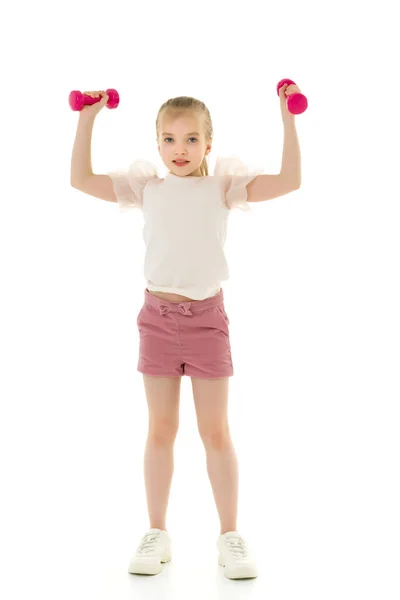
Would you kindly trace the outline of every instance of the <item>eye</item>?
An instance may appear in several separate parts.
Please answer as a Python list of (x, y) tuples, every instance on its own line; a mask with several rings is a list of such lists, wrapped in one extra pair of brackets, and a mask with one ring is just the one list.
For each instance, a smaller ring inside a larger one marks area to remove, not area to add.
[[(171, 137), (168, 137), (163, 140), (166, 141), (172, 139)], [(190, 137), (192, 138), (188, 138), (191, 139), (196, 140), (197, 142), (197, 138), (195, 137)]]

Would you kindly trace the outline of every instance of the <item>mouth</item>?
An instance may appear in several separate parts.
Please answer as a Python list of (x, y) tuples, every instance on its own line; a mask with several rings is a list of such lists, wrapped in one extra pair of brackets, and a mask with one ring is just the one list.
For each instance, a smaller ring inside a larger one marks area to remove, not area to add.
[(174, 160), (173, 162), (178, 166), (183, 166), (189, 163), (191, 161), (178, 161)]

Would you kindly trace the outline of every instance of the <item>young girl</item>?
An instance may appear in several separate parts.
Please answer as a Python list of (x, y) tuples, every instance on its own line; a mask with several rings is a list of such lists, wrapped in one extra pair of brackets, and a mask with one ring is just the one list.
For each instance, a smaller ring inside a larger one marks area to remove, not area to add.
[[(138, 371), (142, 373), (149, 412), (149, 428), (144, 459), (144, 474), (150, 525), (129, 565), (129, 573), (154, 574), (161, 572), (161, 564), (171, 560), (171, 540), (166, 528), (166, 515), (174, 464), (174, 443), (178, 428), (181, 377), (185, 375), (191, 378), (199, 432), (205, 448), (207, 467), (221, 526), (217, 543), (219, 562), (228, 578), (235, 579), (259, 576), (246, 541), (237, 531), (238, 479), (238, 464), (228, 425), (228, 395), (229, 379), (234, 373), (231, 353), (228, 316), (225, 309), (221, 281), (229, 279), (228, 265), (224, 253), (228, 216), (233, 208), (249, 210), (249, 202), (262, 201), (289, 193), (300, 187), (296, 175), (283, 169), (279, 175), (263, 175), (261, 170), (250, 171), (237, 157), (217, 159), (213, 176), (209, 176), (207, 158), (212, 149), (213, 129), (210, 113), (204, 103), (192, 97), (171, 98), (160, 107), (156, 121), (158, 151), (169, 173), (161, 179), (152, 163), (136, 160), (128, 170), (95, 176), (91, 169), (90, 145), (94, 118), (107, 102), (107, 94), (102, 92), (84, 92), (102, 100), (81, 110), (71, 164), (71, 185), (83, 192), (99, 198), (117, 203), (121, 211), (140, 209), (144, 217), (144, 237), (146, 248), (144, 275), (147, 283), (144, 293), (144, 302), (137, 319), (140, 341)], [(293, 118), (286, 110), (285, 85), (280, 92), (282, 112), (285, 125)]]

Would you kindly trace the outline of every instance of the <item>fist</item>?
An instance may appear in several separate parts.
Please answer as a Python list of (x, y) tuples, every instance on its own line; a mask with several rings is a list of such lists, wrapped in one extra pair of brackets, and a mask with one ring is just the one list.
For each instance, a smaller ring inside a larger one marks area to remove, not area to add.
[(288, 96), (295, 93), (301, 93), (301, 92), (298, 86), (294, 84), (290, 84), (292, 85), (287, 86), (285, 90), (284, 91), (286, 96)]

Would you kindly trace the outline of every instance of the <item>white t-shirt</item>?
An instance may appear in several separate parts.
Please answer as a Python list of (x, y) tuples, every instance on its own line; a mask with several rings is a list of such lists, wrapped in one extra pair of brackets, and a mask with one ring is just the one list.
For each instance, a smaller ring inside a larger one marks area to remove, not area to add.
[(229, 270), (224, 250), (229, 212), (234, 208), (249, 210), (246, 185), (264, 170), (256, 169), (251, 172), (236, 156), (223, 159), (218, 157), (213, 175), (201, 177), (180, 176), (169, 173), (163, 179), (158, 176), (156, 167), (148, 161), (136, 160), (127, 171), (109, 172), (120, 211), (140, 209), (144, 217), (143, 237), (146, 247), (144, 266), (144, 274), (148, 290), (179, 294), (199, 301), (219, 293), (221, 282), (229, 279)]

